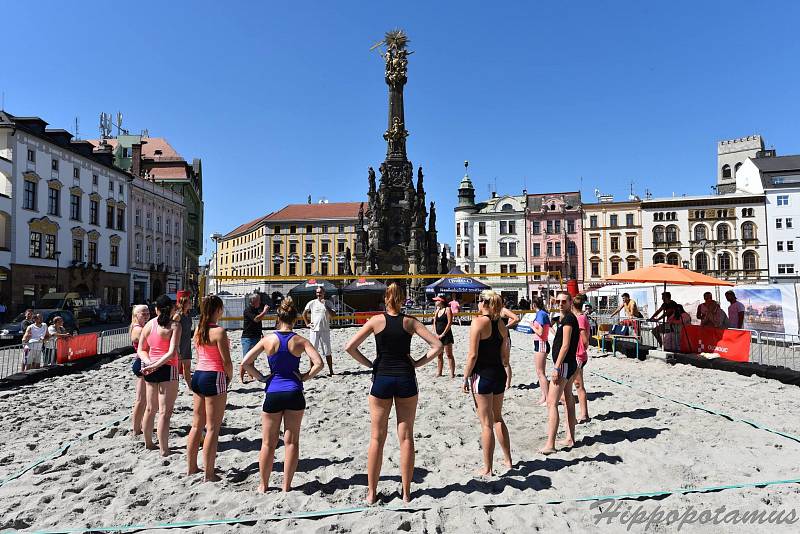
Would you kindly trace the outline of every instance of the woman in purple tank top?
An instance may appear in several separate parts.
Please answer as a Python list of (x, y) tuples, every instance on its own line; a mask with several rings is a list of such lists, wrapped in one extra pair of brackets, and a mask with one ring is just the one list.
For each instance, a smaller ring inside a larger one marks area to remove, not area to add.
[[(303, 393), (303, 383), (313, 377), (323, 369), (323, 362), (318, 352), (308, 340), (292, 331), (298, 317), (298, 313), (290, 297), (286, 297), (278, 308), (276, 330), (262, 338), (246, 355), (242, 363), (243, 369), (254, 378), (265, 383), (265, 398), (262, 409), (262, 445), (259, 457), (260, 485), (258, 490), (263, 493), (269, 490), (269, 482), (282, 421), (284, 429), (284, 447), (285, 453), (283, 491), (289, 491), (299, 456), (299, 433), (306, 403)], [(266, 376), (257, 370), (254, 364), (256, 359), (262, 352), (266, 353), (270, 371)], [(299, 373), (300, 358), (304, 352), (309, 356), (312, 365), (308, 373)]]

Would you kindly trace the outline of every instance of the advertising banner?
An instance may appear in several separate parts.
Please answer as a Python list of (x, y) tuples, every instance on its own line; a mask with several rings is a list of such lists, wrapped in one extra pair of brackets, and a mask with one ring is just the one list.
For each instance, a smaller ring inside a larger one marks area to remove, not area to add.
[(57, 363), (62, 364), (82, 358), (97, 355), (97, 341), (98, 337), (97, 333), (89, 333), (63, 338), (57, 339)]
[(683, 330), (686, 334), (681, 338), (681, 352), (688, 353), (714, 353), (723, 358), (735, 361), (745, 362), (749, 361), (751, 338), (751, 332), (747, 330), (719, 329), (694, 325), (686, 325)]

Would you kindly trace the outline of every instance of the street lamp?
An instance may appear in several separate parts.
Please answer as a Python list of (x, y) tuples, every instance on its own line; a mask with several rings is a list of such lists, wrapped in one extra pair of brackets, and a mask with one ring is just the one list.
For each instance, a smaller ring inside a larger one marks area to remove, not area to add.
[(60, 262), (60, 258), (61, 252), (59, 251), (54, 251), (53, 255), (54, 255), (56, 262), (56, 292), (60, 291), (59, 290), (59, 278)]
[(223, 236), (219, 233), (213, 233), (209, 236), (215, 243), (215, 270), (214, 270), (216, 281), (216, 293), (219, 294), (219, 260), (218, 249), (219, 241)]

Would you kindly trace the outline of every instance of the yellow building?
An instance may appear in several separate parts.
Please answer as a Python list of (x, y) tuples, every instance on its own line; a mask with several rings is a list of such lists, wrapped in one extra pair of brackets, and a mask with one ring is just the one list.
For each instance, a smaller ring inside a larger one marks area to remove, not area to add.
[(585, 264), (584, 289), (604, 284), (603, 280), (610, 275), (635, 269), (642, 266), (642, 233), (641, 202), (638, 198), (633, 200), (616, 202), (601, 198), (600, 203), (582, 204), (583, 218), (584, 258)]

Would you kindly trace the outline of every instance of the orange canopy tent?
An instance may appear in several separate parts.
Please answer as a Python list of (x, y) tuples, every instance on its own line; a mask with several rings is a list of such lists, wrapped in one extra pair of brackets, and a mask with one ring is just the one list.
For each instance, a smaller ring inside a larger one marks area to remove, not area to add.
[(735, 284), (674, 265), (668, 264), (658, 264), (641, 268), (610, 276), (605, 279), (609, 281), (628, 282), (647, 282), (654, 283), (663, 282), (666, 291), (666, 284), (687, 285), (733, 286)]

